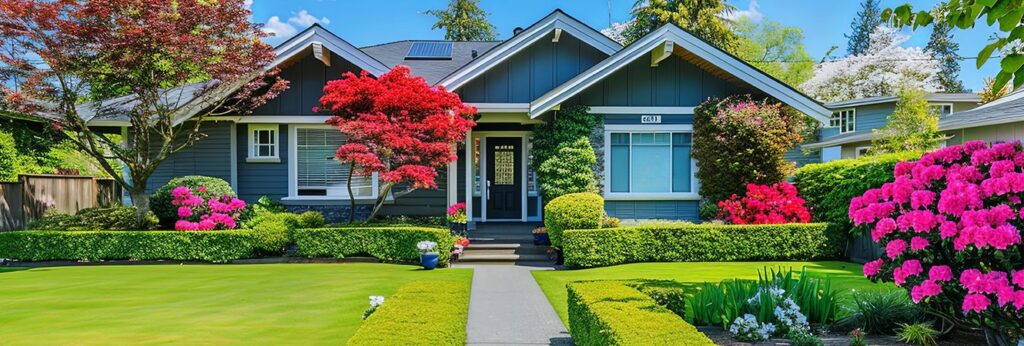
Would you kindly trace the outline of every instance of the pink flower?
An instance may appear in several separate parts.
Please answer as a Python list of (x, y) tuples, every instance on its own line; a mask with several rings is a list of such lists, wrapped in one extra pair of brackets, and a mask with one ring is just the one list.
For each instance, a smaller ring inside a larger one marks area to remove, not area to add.
[(980, 312), (985, 310), (991, 303), (989, 298), (982, 294), (969, 294), (965, 296), (962, 307), (962, 311), (965, 313), (972, 311), (975, 312)]
[(863, 274), (868, 277), (877, 275), (879, 272), (883, 264), (883, 259), (876, 259), (878, 260), (871, 261), (864, 264), (863, 269)]
[(913, 259), (915, 260), (908, 260), (903, 263), (901, 267), (903, 272), (906, 276), (915, 276), (923, 272), (923, 268), (919, 260)]
[(925, 249), (929, 246), (929, 242), (926, 238), (920, 237), (913, 237), (910, 242), (910, 248), (914, 251), (920, 251)]
[(1013, 303), (1015, 300), (1015, 294), (1016, 292), (1012, 286), (1008, 285), (996, 288), (996, 292), (997, 302), (997, 306), (1004, 306)]
[(1012, 277), (1012, 282), (1018, 286), (1019, 287), (1024, 288), (1024, 270), (1017, 270), (1013, 272)]
[(175, 230), (184, 231), (197, 231), (199, 226), (198, 223), (192, 222), (185, 220), (178, 220), (175, 224)]
[(939, 265), (929, 268), (929, 280), (939, 282), (952, 280), (953, 276), (952, 271), (950, 267), (945, 265)]
[(184, 199), (192, 194), (192, 193), (191, 189), (185, 186), (178, 186), (172, 190), (172, 196), (176, 199)]
[(197, 191), (201, 193), (206, 193), (208, 191), (207, 187), (203, 186), (199, 186), (198, 188), (197, 186)]
[(912, 208), (915, 209), (920, 209), (932, 206), (934, 204), (936, 195), (934, 192), (926, 190), (920, 190), (912, 192), (910, 200)]
[(956, 223), (947, 221), (942, 223), (939, 227), (941, 239), (945, 239), (956, 236), (958, 233), (958, 228)]
[(942, 292), (941, 286), (933, 281), (929, 280), (926, 280), (919, 285), (912, 288), (911, 293), (912, 300), (917, 303), (925, 298), (938, 295)]
[(876, 224), (871, 234), (872, 238), (875, 242), (879, 242), (882, 238), (890, 233), (895, 230), (897, 226), (895, 221), (891, 218), (883, 218)]
[(193, 212), (191, 208), (184, 206), (182, 206), (178, 208), (177, 213), (179, 218), (188, 218), (192, 216)]
[(897, 239), (890, 242), (886, 245), (886, 254), (890, 259), (894, 259), (898, 256), (902, 254), (907, 248), (907, 242), (901, 239)]

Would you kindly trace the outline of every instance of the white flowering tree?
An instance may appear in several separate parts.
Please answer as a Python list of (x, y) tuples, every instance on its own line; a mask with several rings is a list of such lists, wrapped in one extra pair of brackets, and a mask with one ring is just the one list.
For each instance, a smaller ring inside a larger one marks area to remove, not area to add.
[(901, 87), (917, 88), (929, 92), (943, 91), (938, 76), (940, 65), (930, 54), (920, 47), (901, 47), (910, 37), (899, 33), (898, 29), (888, 26), (879, 26), (872, 34), (869, 48), (864, 54), (852, 55), (831, 61), (821, 63), (815, 66), (813, 77), (801, 84), (801, 88), (810, 95), (824, 102), (854, 99), (874, 96), (895, 95)]
[(617, 43), (625, 45), (627, 43), (627, 39), (624, 35), (625, 30), (631, 25), (633, 21), (632, 20), (625, 22), (617, 22), (613, 23), (610, 27), (603, 29), (600, 32), (607, 37), (617, 42)]

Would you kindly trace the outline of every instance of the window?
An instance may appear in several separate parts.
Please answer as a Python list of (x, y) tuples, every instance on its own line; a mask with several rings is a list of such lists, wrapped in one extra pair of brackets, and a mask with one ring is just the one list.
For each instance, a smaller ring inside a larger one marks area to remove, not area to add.
[(838, 127), (841, 133), (851, 132), (855, 130), (855, 123), (856, 113), (855, 109), (848, 109), (839, 111), (833, 112), (829, 120), (829, 127)]
[[(335, 128), (296, 128), (295, 153), (296, 196), (318, 196), (348, 198), (347, 181), (350, 167), (349, 163), (342, 163), (335, 159), (335, 154), (339, 146), (345, 143), (345, 135)], [(374, 181), (373, 177), (365, 176), (353, 176), (352, 193), (357, 197), (371, 197), (375, 195)]]
[(864, 146), (860, 147), (856, 147), (855, 150), (855, 157), (853, 158), (859, 158), (863, 156), (866, 156), (870, 148), (869, 146)]
[(692, 144), (692, 134), (688, 132), (624, 132), (612, 131), (609, 135), (610, 159), (608, 172), (610, 176), (608, 191), (612, 193), (650, 193), (665, 194), (694, 193), (691, 152)]
[(950, 115), (952, 112), (953, 104), (930, 104), (928, 109), (933, 113), (937, 114), (941, 118)]
[(247, 162), (280, 162), (279, 157), (279, 126), (276, 124), (249, 124), (249, 146)]

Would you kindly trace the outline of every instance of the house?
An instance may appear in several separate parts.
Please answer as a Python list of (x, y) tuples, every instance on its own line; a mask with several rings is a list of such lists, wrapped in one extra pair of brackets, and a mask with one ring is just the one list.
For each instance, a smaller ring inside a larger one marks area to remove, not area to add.
[[(833, 111), (829, 120), (819, 131), (819, 141), (801, 146), (805, 149), (821, 149), (821, 162), (827, 162), (832, 160), (857, 158), (865, 153), (870, 146), (871, 140), (875, 137), (874, 130), (883, 128), (888, 122), (888, 116), (894, 112), (898, 100), (896, 96), (880, 96), (826, 103), (825, 106)], [(930, 93), (925, 96), (929, 104), (940, 117), (940, 121), (976, 107), (980, 104), (980, 96), (972, 93)]]
[[(875, 136), (873, 131), (883, 128), (888, 122), (888, 116), (894, 112), (898, 100), (896, 96), (880, 96), (826, 103), (824, 105), (833, 111), (828, 121), (819, 132), (820, 140), (814, 143), (803, 145), (804, 149), (821, 149), (821, 161), (826, 162), (834, 160), (856, 158), (865, 153), (870, 146), (870, 142)], [(930, 93), (925, 96), (929, 104), (940, 117), (940, 121), (952, 115), (978, 107), (980, 100), (980, 96), (973, 93)]]
[(968, 141), (981, 140), (991, 143), (1015, 141), (1024, 141), (1024, 89), (1019, 89), (1001, 98), (987, 103), (970, 110), (956, 113), (939, 121), (939, 129), (952, 138), (945, 142), (950, 145), (961, 144)]
[[(332, 159), (335, 149), (346, 139), (342, 133), (323, 123), (329, 116), (313, 111), (325, 83), (347, 71), (362, 71), (378, 76), (396, 65), (410, 65), (413, 74), (458, 93), (463, 101), (479, 108), (478, 124), (460, 147), (458, 161), (450, 164), (438, 190), (420, 190), (389, 196), (384, 214), (443, 215), (446, 205), (465, 201), (472, 225), (478, 222), (524, 222), (541, 220), (542, 212), (536, 177), (528, 162), (531, 157), (529, 139), (535, 125), (556, 120), (561, 106), (587, 105), (591, 113), (604, 118), (603, 183), (608, 215), (624, 219), (698, 219), (699, 193), (690, 151), (694, 108), (707, 98), (743, 94), (774, 98), (823, 123), (828, 122), (831, 112), (823, 105), (729, 54), (672, 25), (665, 25), (625, 48), (559, 9), (503, 41), (465, 42), (408, 40), (358, 48), (316, 24), (276, 47), (282, 77), (289, 80), (291, 88), (249, 115), (208, 119), (203, 128), (208, 137), (163, 163), (148, 183), (153, 190), (174, 177), (195, 174), (218, 176), (230, 182), (241, 197), (250, 202), (265, 194), (295, 210), (317, 209), (333, 220), (347, 218), (349, 197), (345, 187), (348, 167)], [(378, 182), (375, 176), (355, 180), (356, 215), (363, 215), (376, 197)], [(127, 126), (114, 119), (96, 119), (103, 126)]]

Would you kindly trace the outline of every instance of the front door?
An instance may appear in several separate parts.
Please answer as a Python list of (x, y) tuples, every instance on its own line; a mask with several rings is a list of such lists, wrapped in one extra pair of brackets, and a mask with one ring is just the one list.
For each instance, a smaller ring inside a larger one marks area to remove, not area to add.
[(521, 157), (522, 139), (518, 138), (488, 137), (486, 141), (487, 145), (486, 203), (487, 219), (522, 219), (522, 214), (522, 166)]

